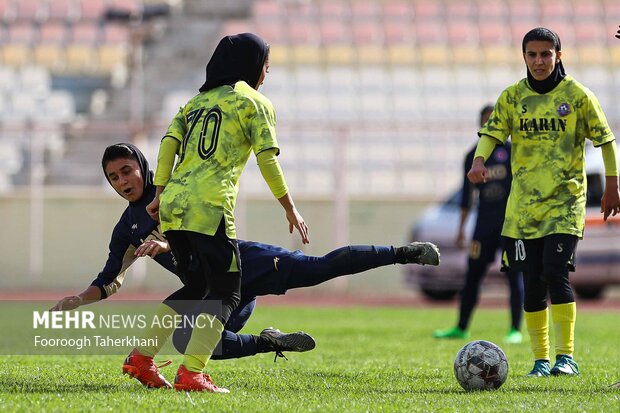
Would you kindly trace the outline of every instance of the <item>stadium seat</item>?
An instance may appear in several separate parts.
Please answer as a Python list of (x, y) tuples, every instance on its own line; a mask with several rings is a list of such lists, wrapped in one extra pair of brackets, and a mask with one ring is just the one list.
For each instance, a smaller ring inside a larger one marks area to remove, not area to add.
[(65, 67), (65, 50), (62, 46), (54, 44), (46, 44), (42, 43), (34, 46), (33, 51), (34, 63), (44, 67), (53, 72), (58, 73), (63, 71)]
[(81, 20), (85, 20), (96, 21), (100, 19), (104, 16), (106, 8), (106, 0), (79, 0), (80, 4), (80, 12)]
[(100, 29), (97, 23), (95, 22), (85, 20), (81, 20), (75, 23), (71, 28), (71, 42), (75, 43), (84, 44), (88, 44), (93, 45), (97, 43), (100, 39)]
[(79, 6), (78, 1), (74, 0), (53, 0), (49, 1), (49, 5), (48, 16), (49, 20), (61, 22), (72, 22), (76, 20), (80, 17), (80, 10)]
[(592, 20), (578, 20), (574, 23), (575, 39), (576, 44), (586, 47), (593, 43), (605, 43), (607, 37), (611, 35), (611, 33), (607, 33), (607, 29), (600, 21)]
[(290, 64), (292, 60), (292, 54), (291, 49), (289, 46), (282, 44), (276, 44), (271, 45), (269, 57), (271, 66), (285, 66)]
[(29, 22), (42, 21), (46, 20), (48, 16), (48, 8), (49, 4), (47, 1), (29, 0), (20, 0), (16, 2), (16, 20), (21, 21)]
[(40, 43), (61, 45), (67, 38), (68, 34), (67, 25), (61, 21), (49, 21), (40, 25), (39, 32), (39, 41)]
[(441, 44), (448, 44), (447, 31), (448, 29), (444, 20), (420, 20), (416, 17), (415, 28), (415, 36), (417, 45), (421, 47), (426, 47), (430, 45)]
[(33, 22), (29, 21), (21, 21), (10, 24), (7, 31), (8, 39), (9, 43), (18, 43), (26, 45), (29, 45), (35, 42), (38, 38), (38, 32), (37, 28)]
[(0, 21), (6, 24), (10, 24), (15, 20), (16, 14), (16, 8), (14, 2), (11, 0), (0, 0)]
[(508, 8), (505, 0), (477, 0), (477, 15), (482, 27), (485, 23), (498, 23), (507, 24)]
[(419, 57), (419, 63), (425, 66), (432, 65), (448, 65), (452, 63), (452, 58), (451, 49), (446, 45), (439, 44), (439, 45), (422, 46), (417, 48), (417, 53)]
[(512, 39), (510, 27), (505, 21), (489, 19), (483, 20), (481, 19), (479, 26), (479, 36), (481, 45), (497, 44), (506, 45), (510, 44)]
[(597, 44), (591, 44), (585, 45), (585, 44), (573, 50), (579, 58), (579, 64), (584, 66), (599, 65), (608, 65), (610, 62), (610, 56), (609, 49), (603, 45)]
[(352, 26), (352, 39), (353, 43), (361, 47), (372, 45), (384, 45), (384, 35), (383, 24), (380, 24), (374, 21), (371, 22), (367, 21), (355, 21)]
[(414, 7), (414, 13), (416, 21), (437, 20), (441, 20), (444, 16), (443, 4), (440, 2), (432, 0), (419, 0), (413, 3)]
[(36, 96), (47, 96), (51, 90), (51, 76), (48, 70), (43, 67), (30, 65), (22, 68), (19, 73), (19, 87), (20, 89)]
[(385, 22), (384, 27), (384, 40), (387, 47), (394, 45), (413, 45), (415, 40), (415, 32), (410, 22), (403, 20), (404, 21), (398, 20), (394, 22)]
[(5, 95), (15, 89), (18, 82), (17, 81), (18, 76), (16, 71), (13, 67), (5, 65), (0, 65), (0, 99), (3, 103), (3, 107), (6, 107), (5, 99)]
[(91, 44), (72, 43), (67, 46), (65, 55), (66, 59), (66, 64), (65, 68), (68, 73), (92, 73), (97, 69), (98, 59), (96, 51)]
[[(510, 17), (515, 20), (528, 21), (533, 24), (532, 28), (538, 26), (532, 21), (540, 15), (540, 10), (538, 5), (535, 0), (509, 0)], [(526, 33), (524, 32), (522, 35)]]
[(399, 20), (408, 21), (413, 18), (413, 7), (412, 2), (405, 0), (387, 0), (382, 2), (383, 6), (384, 21), (390, 21)]
[(380, 19), (382, 16), (381, 14), (383, 10), (380, 2), (372, 0), (358, 0), (351, 3), (352, 21), (364, 21), (369, 22)]
[(387, 59), (384, 46), (374, 45), (370, 45), (368, 46), (359, 46), (356, 48), (357, 56), (357, 60), (360, 65), (369, 65), (384, 64)]
[(451, 47), (451, 52), (454, 66), (457, 67), (461, 65), (478, 65), (484, 62), (484, 57), (479, 47), (474, 45), (455, 45)]
[(16, 174), (22, 168), (23, 162), (23, 156), (18, 143), (8, 141), (4, 140), (0, 140), (0, 170), (2, 173), (10, 176)]
[(402, 44), (398, 44), (396, 45), (390, 45), (386, 47), (386, 51), (387, 61), (391, 66), (406, 65), (404, 66), (412, 65), (418, 62), (419, 56), (417, 51), (414, 46), (410, 45)]
[(455, 18), (458, 20), (468, 20), (473, 21), (476, 16), (476, 7), (472, 0), (466, 0), (464, 1), (449, 1), (445, 3), (445, 13), (446, 17), (451, 18)]
[(98, 60), (98, 64), (97, 69), (102, 73), (107, 74), (111, 74), (120, 67), (127, 65), (128, 52), (127, 45), (110, 43), (100, 45), (97, 50)]
[(447, 35), (449, 44), (454, 45), (478, 45), (480, 41), (479, 34), (478, 24), (471, 19), (463, 18), (450, 18), (447, 22)]
[(317, 46), (307, 45), (299, 45), (291, 47), (291, 59), (293, 64), (300, 65), (312, 65), (321, 64), (323, 59), (323, 50)]
[(44, 106), (44, 119), (62, 123), (72, 121), (76, 115), (76, 108), (74, 99), (70, 92), (61, 90), (56, 90), (51, 92), (49, 96), (46, 98)]
[(102, 30), (101, 43), (113, 44), (119, 46), (123, 45), (128, 45), (130, 42), (130, 28), (125, 24), (107, 23), (103, 25)]
[(324, 63), (330, 65), (352, 65), (356, 60), (356, 49), (350, 45), (346, 45), (335, 45), (327, 46), (323, 48), (324, 52)]
[(11, 43), (1, 46), (2, 60), (3, 64), (12, 67), (19, 67), (24, 66), (32, 62), (32, 56), (31, 49), (29, 46), (17, 43)]
[(249, 32), (254, 32), (256, 29), (255, 24), (251, 20), (245, 19), (232, 19), (224, 22), (221, 30), (222, 36), (240, 33)]

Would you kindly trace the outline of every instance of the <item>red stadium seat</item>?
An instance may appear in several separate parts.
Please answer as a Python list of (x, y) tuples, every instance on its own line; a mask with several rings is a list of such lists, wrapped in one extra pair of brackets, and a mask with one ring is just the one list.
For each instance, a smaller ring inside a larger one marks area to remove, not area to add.
[(39, 31), (39, 41), (42, 43), (49, 43), (60, 44), (64, 42), (68, 36), (68, 30), (66, 24), (62, 21), (48, 21), (40, 26)]

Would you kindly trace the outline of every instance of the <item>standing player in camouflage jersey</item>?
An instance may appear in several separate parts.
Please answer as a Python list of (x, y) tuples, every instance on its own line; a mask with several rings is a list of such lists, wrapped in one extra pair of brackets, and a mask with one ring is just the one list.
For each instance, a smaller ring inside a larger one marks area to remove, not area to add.
[[(255, 34), (246, 33), (224, 37), (218, 44), (207, 66), (206, 80), (199, 93), (181, 108), (171, 123), (160, 145), (157, 170), (155, 175), (156, 197), (147, 209), (155, 220), (158, 216), (177, 263), (177, 271), (185, 285), (166, 299), (157, 312), (159, 317), (174, 317), (185, 312), (181, 305), (186, 300), (203, 300), (205, 309), (198, 314), (208, 322), (196, 323), (176, 376), (174, 386), (178, 390), (229, 392), (216, 386), (203, 371), (219, 340), (229, 317), (240, 301), (241, 268), (233, 212), (238, 191), (238, 180), (252, 151), (257, 157), (259, 167), (272, 192), (285, 209), (290, 232), (297, 228), (304, 243), (308, 243), (307, 226), (295, 207), (276, 157), (279, 152), (275, 131), (275, 114), (271, 102), (257, 91), (265, 78), (269, 65), (269, 46)], [(141, 347), (133, 350), (125, 362), (124, 370), (149, 387), (171, 387), (153, 364), (153, 356), (158, 353), (165, 340), (159, 340), (160, 347)], [(168, 326), (149, 330), (145, 337), (169, 338), (175, 328)]]
[[(512, 167), (513, 179), (502, 232), (509, 266), (513, 269), (523, 271), (525, 292), (524, 308), (525, 317), (535, 361), (529, 376), (536, 377), (555, 375), (579, 375), (579, 367), (573, 358), (576, 305), (569, 279), (569, 271), (572, 267), (575, 247), (584, 230), (586, 196), (585, 153), (586, 138), (591, 140), (595, 147), (600, 147), (605, 166), (606, 180), (601, 205), (604, 220), (620, 211), (615, 138), (595, 95), (565, 72), (561, 60), (562, 52), (559, 36), (547, 28), (535, 28), (525, 35), (522, 44), (523, 57), (527, 66), (527, 77), (505, 89), (499, 98), (490, 119), (479, 132), (480, 139), (468, 177), (473, 183), (486, 182), (489, 175), (484, 163), (497, 143), (504, 143), (510, 135), (512, 139)], [(550, 365), (548, 294), (551, 301), (551, 312), (555, 333), (555, 366)]]

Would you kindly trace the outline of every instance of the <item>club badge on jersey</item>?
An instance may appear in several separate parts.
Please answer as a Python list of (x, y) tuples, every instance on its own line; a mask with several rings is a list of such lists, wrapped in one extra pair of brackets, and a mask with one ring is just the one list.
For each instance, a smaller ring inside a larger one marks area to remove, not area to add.
[(567, 103), (562, 103), (557, 109), (557, 113), (561, 116), (563, 117), (569, 115), (571, 112), (571, 108), (569, 104)]

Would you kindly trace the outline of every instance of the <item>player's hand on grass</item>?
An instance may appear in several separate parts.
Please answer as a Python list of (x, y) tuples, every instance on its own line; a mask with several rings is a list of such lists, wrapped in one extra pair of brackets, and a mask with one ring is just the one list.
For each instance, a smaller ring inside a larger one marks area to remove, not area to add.
[(146, 210), (150, 217), (155, 221), (159, 222), (159, 206), (160, 202), (159, 197), (155, 197), (146, 207)]
[(154, 240), (149, 240), (142, 243), (136, 250), (134, 254), (139, 257), (149, 256), (155, 258), (159, 254), (171, 251), (168, 243), (162, 241)]
[(66, 311), (75, 309), (79, 307), (82, 303), (82, 298), (79, 296), (67, 296), (60, 300), (55, 306), (50, 309), (50, 311)]
[(303, 244), (309, 244), (308, 232), (308, 228), (303, 218), (294, 207), (286, 212), (286, 216), (289, 223), (289, 232), (293, 234), (293, 229), (296, 228), (300, 234), (302, 239)]
[(489, 175), (488, 171), (484, 164), (483, 157), (476, 157), (473, 162), (470, 170), (467, 174), (468, 179), (474, 184), (481, 183), (486, 183)]

